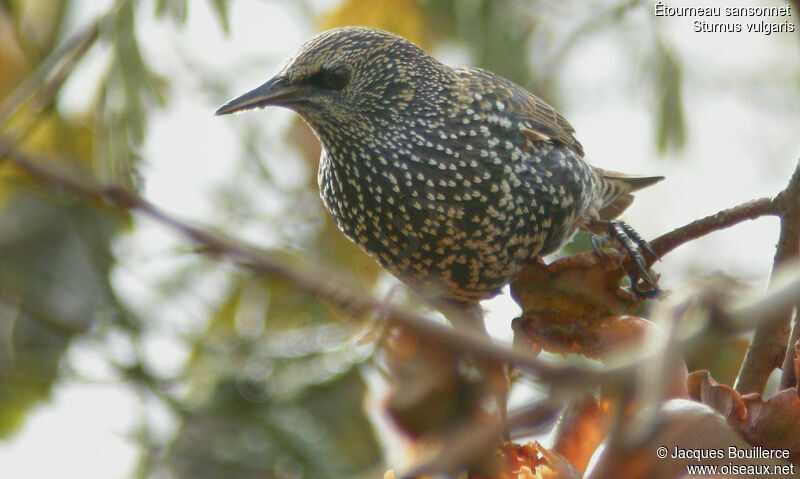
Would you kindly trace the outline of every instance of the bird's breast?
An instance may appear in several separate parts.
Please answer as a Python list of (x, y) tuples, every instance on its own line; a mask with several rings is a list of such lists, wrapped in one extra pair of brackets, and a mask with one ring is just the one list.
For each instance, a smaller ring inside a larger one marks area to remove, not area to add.
[(539, 252), (548, 241), (554, 224), (567, 220), (576, 202), (566, 196), (577, 193), (577, 188), (559, 186), (570, 166), (562, 156), (570, 153), (566, 150), (532, 149), (523, 135), (498, 134), (496, 129), (508, 129), (499, 123), (480, 125), (431, 136), (422, 124), (394, 136), (345, 145), (335, 141), (326, 145), (322, 155), (318, 178), (323, 203), (343, 232), (398, 277), (414, 287), (446, 292), (448, 296), (466, 298), (486, 297), (505, 284), (530, 256)]

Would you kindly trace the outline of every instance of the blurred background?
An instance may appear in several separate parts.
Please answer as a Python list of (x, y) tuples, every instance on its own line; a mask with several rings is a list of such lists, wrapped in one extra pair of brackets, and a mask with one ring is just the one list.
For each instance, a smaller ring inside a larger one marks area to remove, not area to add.
[[(316, 188), (317, 140), (292, 112), (276, 109), (232, 117), (213, 117), (216, 107), (268, 79), (304, 40), (320, 30), (343, 25), (368, 25), (393, 31), (417, 43), (447, 64), (479, 66), (516, 81), (556, 107), (574, 126), (591, 162), (604, 168), (647, 175), (665, 175), (667, 180), (639, 194), (624, 218), (648, 239), (746, 200), (774, 195), (785, 186), (800, 154), (800, 35), (795, 4), (791, 16), (762, 20), (795, 25), (789, 33), (695, 33), (692, 17), (655, 17), (653, 2), (633, 0), (286, 0), (0, 0), (0, 135), (20, 140), (16, 148), (46, 159), (90, 182), (134, 189), (155, 205), (189, 223), (224, 232), (287, 257), (303, 257), (334, 273), (329, 277), (398, 302), (413, 302), (399, 286), (338, 232), (322, 208)], [(291, 478), (380, 477), (387, 465), (404, 459), (403, 441), (382, 412), (386, 382), (374, 357), (370, 318), (350, 318), (276, 277), (254, 274), (202, 250), (177, 232), (146, 218), (74, 197), (28, 178), (7, 161), (0, 164), (0, 478)], [(725, 275), (762, 290), (770, 270), (778, 228), (777, 220), (761, 218), (682, 246), (656, 266), (664, 289), (681, 289), (705, 277)], [(53, 102), (25, 101), (28, 89), (72, 38), (83, 41)], [(510, 338), (510, 321), (520, 312), (507, 293), (486, 303), (491, 334), (502, 341)], [(742, 339), (725, 348), (732, 355), (706, 365), (718, 380), (731, 384), (746, 344)], [(780, 2), (749, 0), (675, 1), (668, 6), (785, 6)], [(718, 18), (711, 22), (759, 22), (763, 19)], [(579, 236), (570, 250), (587, 249), (587, 239)]]

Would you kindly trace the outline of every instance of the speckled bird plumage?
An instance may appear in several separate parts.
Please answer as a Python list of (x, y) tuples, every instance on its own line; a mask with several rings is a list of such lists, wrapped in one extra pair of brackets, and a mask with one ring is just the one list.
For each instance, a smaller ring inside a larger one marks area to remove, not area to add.
[(516, 84), (485, 70), (447, 67), (402, 37), (375, 29), (348, 27), (328, 31), (311, 38), (270, 82), (220, 108), (219, 114), (275, 104), (293, 109), (308, 123), (323, 145), (318, 177), (322, 201), (342, 232), (397, 277), (426, 296), (473, 302), (496, 294), (532, 257), (556, 252), (580, 228), (589, 228), (594, 221), (616, 217), (631, 202), (630, 192), (653, 183), (659, 178), (632, 178), (594, 168), (583, 159), (583, 150), (568, 122), (551, 107)]

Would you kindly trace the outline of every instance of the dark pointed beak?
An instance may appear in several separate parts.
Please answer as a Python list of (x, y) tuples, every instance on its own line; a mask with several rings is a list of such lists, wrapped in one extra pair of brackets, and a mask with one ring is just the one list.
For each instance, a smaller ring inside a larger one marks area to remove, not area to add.
[(295, 101), (299, 100), (302, 94), (305, 89), (301, 86), (287, 84), (285, 78), (281, 77), (274, 77), (259, 87), (230, 101), (218, 109), (214, 115), (223, 115), (258, 108), (262, 108), (275, 105), (280, 106), (286, 106)]

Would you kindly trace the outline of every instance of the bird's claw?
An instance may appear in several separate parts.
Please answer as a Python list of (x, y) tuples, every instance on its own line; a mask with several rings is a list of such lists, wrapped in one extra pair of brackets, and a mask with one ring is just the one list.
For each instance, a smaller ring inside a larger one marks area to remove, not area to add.
[[(623, 252), (627, 254), (636, 266), (634, 271), (628, 273), (631, 283), (632, 290), (638, 295), (646, 297), (656, 297), (660, 291), (657, 284), (657, 279), (653, 277), (647, 266), (647, 262), (640, 249), (660, 262), (660, 257), (656, 254), (648, 242), (641, 237), (635, 230), (625, 223), (620, 221), (608, 221), (607, 234), (603, 236), (590, 236), (590, 243), (596, 254), (601, 255), (600, 249), (610, 240), (620, 247)], [(648, 287), (644, 289), (639, 287), (640, 281), (645, 283)]]

